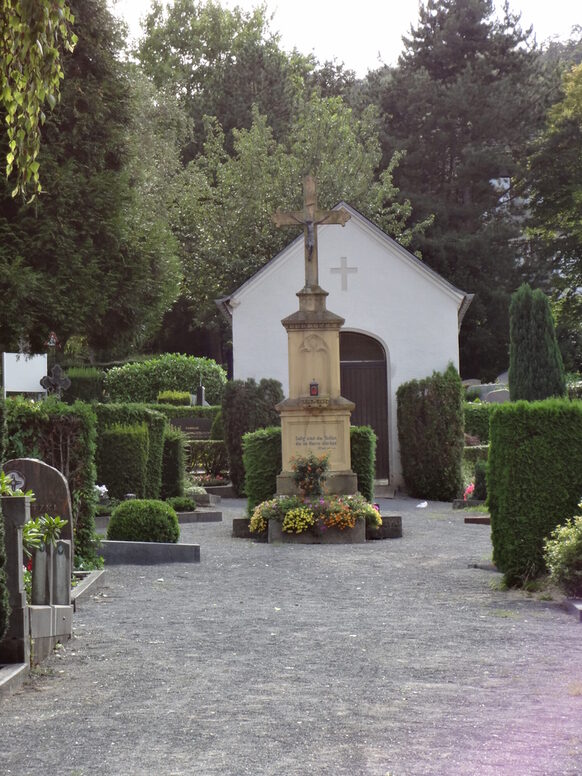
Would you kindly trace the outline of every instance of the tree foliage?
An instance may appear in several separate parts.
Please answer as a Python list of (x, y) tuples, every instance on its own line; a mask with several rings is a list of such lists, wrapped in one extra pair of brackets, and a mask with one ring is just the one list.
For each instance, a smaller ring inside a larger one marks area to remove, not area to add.
[(6, 176), (16, 175), (16, 185), (11, 194), (41, 193), (38, 156), (40, 147), (41, 127), (45, 120), (44, 108), (47, 103), (53, 109), (58, 100), (63, 70), (61, 63), (61, 48), (72, 51), (78, 37), (70, 29), (75, 19), (65, 0), (0, 0), (0, 79), (2, 86), (0, 93), (0, 104), (5, 112), (8, 144), (6, 155)]
[(510, 394), (513, 401), (521, 399), (532, 401), (553, 397), (563, 397), (566, 393), (566, 385), (562, 358), (557, 343), (551, 310), (548, 299), (540, 289), (533, 291), (528, 284), (523, 284), (512, 297), (510, 309), (510, 352), (509, 385)]

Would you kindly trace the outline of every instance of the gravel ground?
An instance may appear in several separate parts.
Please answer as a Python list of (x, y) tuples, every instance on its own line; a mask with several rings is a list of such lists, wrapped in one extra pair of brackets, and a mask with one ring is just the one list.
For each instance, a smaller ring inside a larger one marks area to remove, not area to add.
[(224, 523), (182, 526), (182, 540), (201, 543), (201, 564), (109, 568), (103, 590), (82, 603), (75, 617), (75, 638), (48, 660), (19, 692), (0, 705), (0, 773), (4, 776), (93, 776), (191, 776), (302, 776), (308, 774), (391, 776), (580, 776), (582, 772), (582, 626), (557, 603), (499, 589), (500, 575), (487, 568), (491, 553), (488, 527), (463, 524), (463, 514), (435, 501), (422, 510), (409, 498), (381, 502), (384, 510), (403, 515), (403, 539), (344, 546), (275, 546), (230, 538), (230, 519), (243, 513), (244, 501), (224, 501)]

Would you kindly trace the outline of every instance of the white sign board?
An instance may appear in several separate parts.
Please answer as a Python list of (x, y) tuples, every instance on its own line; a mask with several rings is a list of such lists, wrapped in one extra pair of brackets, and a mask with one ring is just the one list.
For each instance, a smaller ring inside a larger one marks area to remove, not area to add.
[(6, 394), (11, 392), (45, 394), (45, 389), (41, 386), (40, 381), (47, 373), (47, 354), (29, 355), (22, 353), (3, 353), (2, 367), (3, 377), (3, 395), (6, 399)]

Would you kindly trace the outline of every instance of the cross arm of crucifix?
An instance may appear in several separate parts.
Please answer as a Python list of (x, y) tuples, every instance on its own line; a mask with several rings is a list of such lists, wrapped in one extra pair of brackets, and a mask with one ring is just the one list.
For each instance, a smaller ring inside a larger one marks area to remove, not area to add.
[(305, 226), (307, 224), (317, 225), (334, 224), (341, 224), (343, 227), (352, 216), (343, 207), (336, 211), (315, 211), (313, 220), (306, 218), (304, 211), (285, 212), (277, 211), (272, 215), (273, 221), (277, 227), (297, 225)]

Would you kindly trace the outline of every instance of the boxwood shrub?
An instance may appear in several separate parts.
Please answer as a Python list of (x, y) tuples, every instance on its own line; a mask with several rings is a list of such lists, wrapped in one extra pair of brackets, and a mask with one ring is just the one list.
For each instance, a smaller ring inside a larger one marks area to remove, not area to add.
[(557, 526), (564, 523), (575, 514), (582, 494), (582, 403), (558, 399), (549, 399), (538, 402), (519, 402), (501, 405), (492, 416), (487, 488), (493, 547), (493, 560), (510, 585), (521, 584), (543, 572), (545, 568), (543, 556), (544, 541)]
[(194, 393), (201, 380), (205, 388), (206, 399), (210, 405), (220, 405), (226, 380), (226, 371), (212, 359), (175, 354), (164, 354), (144, 361), (135, 362), (110, 369), (105, 376), (104, 387), (112, 402), (141, 402), (150, 403), (155, 402), (160, 391), (173, 390)]
[(133, 493), (139, 498), (144, 498), (147, 488), (146, 484), (149, 438), (147, 426), (143, 424), (127, 425), (117, 424), (100, 430), (96, 461), (99, 474), (100, 484), (106, 484), (110, 498), (122, 499), (129, 493)]
[(101, 402), (103, 399), (103, 383), (105, 374), (103, 370), (93, 367), (71, 367), (66, 370), (66, 375), (71, 381), (71, 385), (64, 393), (64, 400), (68, 403), (72, 403), (77, 400), (89, 403)]
[(125, 541), (158, 542), (166, 542), (177, 543), (180, 533), (178, 520), (175, 510), (163, 501), (135, 499), (123, 502), (113, 510), (107, 529), (107, 536), (108, 540)]
[(168, 404), (181, 407), (191, 405), (190, 393), (186, 391), (166, 390), (158, 393), (157, 400), (157, 404)]
[[(98, 404), (96, 408), (98, 420), (98, 447), (101, 447), (101, 430), (114, 425), (132, 425), (146, 423), (149, 441), (146, 469), (146, 489), (143, 495), (147, 498), (159, 498), (161, 490), (162, 470), (162, 461), (164, 438), (164, 431), (167, 425), (167, 420), (165, 415), (141, 404)], [(101, 484), (106, 484), (102, 478), (98, 466), (98, 477)], [(138, 492), (138, 486), (130, 488), (129, 492)]]
[(245, 490), (248, 500), (247, 508), (249, 516), (258, 504), (273, 497), (276, 491), (276, 477), (281, 472), (282, 464), (281, 439), (281, 427), (268, 427), (244, 434), (242, 441), (243, 451), (243, 462), (245, 474)]
[(397, 391), (397, 407), (398, 429), (403, 475), (409, 494), (414, 497), (448, 501), (454, 499), (462, 490), (462, 458), (464, 446), (463, 425), (463, 390), (460, 378), (452, 363), (444, 373), (434, 373), (431, 377), (402, 384)]
[(369, 502), (373, 501), (376, 458), (376, 435), (372, 428), (368, 426), (351, 426), (350, 431), (351, 465), (352, 470), (357, 476), (357, 489)]
[(162, 477), (161, 494), (164, 499), (175, 497), (181, 497), (184, 492), (185, 468), (185, 452), (184, 454), (186, 440), (184, 434), (178, 429), (172, 426), (168, 426), (165, 430), (164, 435), (162, 467)]

